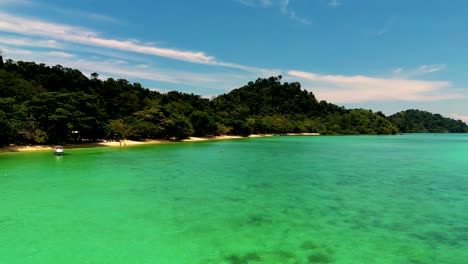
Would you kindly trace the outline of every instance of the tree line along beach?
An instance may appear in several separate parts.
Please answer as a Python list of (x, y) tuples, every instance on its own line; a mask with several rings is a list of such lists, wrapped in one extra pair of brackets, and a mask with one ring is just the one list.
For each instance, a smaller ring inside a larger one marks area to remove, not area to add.
[(317, 133), (321, 135), (348, 135), (367, 134), (386, 135), (402, 133), (467, 133), (468, 126), (463, 122), (427, 112), (413, 109), (387, 116), (382, 113), (364, 109), (348, 109), (316, 98), (312, 92), (304, 90), (298, 82), (282, 82), (282, 76), (275, 76), (268, 78), (260, 78), (228, 93), (208, 99), (199, 95), (176, 92), (161, 93), (144, 88), (138, 83), (131, 84), (126, 80), (109, 78), (105, 80), (99, 80), (97, 72), (88, 78), (79, 71), (58, 65), (52, 67), (32, 62), (16, 61), (0, 58), (0, 78), (1, 82), (0, 99), (0, 145), (35, 145), (75, 144), (87, 139), (130, 140), (134, 141), (159, 140), (182, 140), (190, 138), (207, 138), (219, 136), (246, 136), (258, 134)]

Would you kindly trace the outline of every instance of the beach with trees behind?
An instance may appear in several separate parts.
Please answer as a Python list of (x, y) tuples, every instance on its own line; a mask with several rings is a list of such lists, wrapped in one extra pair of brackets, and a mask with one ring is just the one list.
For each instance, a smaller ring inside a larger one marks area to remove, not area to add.
[(51, 67), (41, 63), (18, 61), (0, 58), (0, 145), (35, 145), (77, 143), (102, 139), (120, 140), (127, 139), (140, 141), (160, 139), (169, 140), (182, 140), (191, 137), (211, 137), (223, 135), (242, 136), (258, 134), (317, 133), (324, 135), (344, 135), (371, 134), (388, 135), (402, 133), (468, 133), (468, 127), (464, 122), (419, 110), (410, 110), (399, 112), (391, 116), (365, 109), (350, 109), (316, 98), (312, 92), (302, 89), (299, 82), (281, 82), (282, 76), (260, 78), (230, 92), (211, 98), (205, 98), (199, 95), (183, 93), (175, 91), (163, 93), (145, 88), (139, 83), (131, 83), (127, 80), (109, 78), (101, 81), (98, 73), (92, 73), (89, 78), (78, 70), (57, 65)]

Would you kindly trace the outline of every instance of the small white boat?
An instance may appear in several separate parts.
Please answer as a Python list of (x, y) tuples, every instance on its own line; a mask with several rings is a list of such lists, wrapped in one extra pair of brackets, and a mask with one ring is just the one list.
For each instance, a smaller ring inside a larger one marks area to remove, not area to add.
[(62, 146), (54, 146), (54, 154), (58, 155), (62, 155), (64, 152), (64, 150)]

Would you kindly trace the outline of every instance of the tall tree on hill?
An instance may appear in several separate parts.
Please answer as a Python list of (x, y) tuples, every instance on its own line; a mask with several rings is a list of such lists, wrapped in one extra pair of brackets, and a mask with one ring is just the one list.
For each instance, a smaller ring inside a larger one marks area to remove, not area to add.
[(3, 51), (4, 50), (0, 49), (0, 69), (2, 69), (4, 64), (2, 55)]

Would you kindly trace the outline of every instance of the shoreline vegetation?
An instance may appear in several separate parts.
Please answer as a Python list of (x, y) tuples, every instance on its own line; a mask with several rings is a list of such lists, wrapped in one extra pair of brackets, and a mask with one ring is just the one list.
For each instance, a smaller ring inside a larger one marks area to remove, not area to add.
[[(106, 147), (113, 147), (115, 148), (136, 146), (140, 145), (161, 144), (173, 143), (196, 142), (209, 141), (222, 140), (239, 139), (248, 138), (271, 137), (282, 136), (275, 134), (253, 134), (246, 137), (240, 136), (226, 135), (210, 137), (191, 137), (187, 139), (181, 140), (147, 140), (143, 141), (127, 140), (116, 141), (98, 142), (87, 143), (73, 144), (68, 144), (62, 145), (67, 149), (93, 148)], [(25, 152), (48, 151), (52, 151), (55, 147), (52, 145), (30, 145), (26, 146), (22, 145), (12, 145), (8, 146), (0, 147), (0, 153), (15, 152)], [(318, 136), (321, 134), (315, 133), (288, 133), (287, 136)]]
[(24, 145), (29, 146), (45, 146), (71, 144), (106, 139), (110, 141), (119, 141), (125, 139), (136, 141), (152, 140), (165, 142), (201, 138), (210, 138), (223, 135), (245, 137), (252, 135), (303, 133), (318, 133), (322, 135), (388, 135), (402, 133), (468, 133), (467, 123), (427, 112), (413, 109), (387, 116), (381, 112), (362, 108), (350, 109), (322, 100), (318, 100), (312, 92), (302, 88), (300, 82), (284, 82), (281, 75), (262, 78), (252, 81), (241, 87), (211, 98), (175, 91), (163, 93), (145, 88), (139, 83), (131, 83), (126, 80), (109, 78), (101, 81), (98, 73), (92, 73), (89, 79), (79, 71), (58, 65), (51, 67), (41, 63), (5, 60), (0, 55), (0, 146)]

